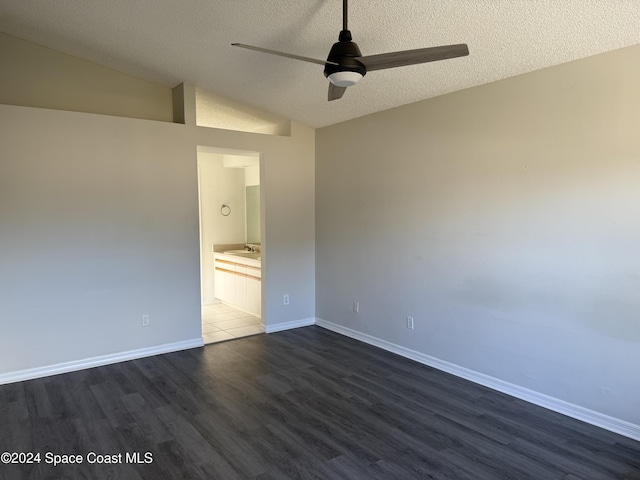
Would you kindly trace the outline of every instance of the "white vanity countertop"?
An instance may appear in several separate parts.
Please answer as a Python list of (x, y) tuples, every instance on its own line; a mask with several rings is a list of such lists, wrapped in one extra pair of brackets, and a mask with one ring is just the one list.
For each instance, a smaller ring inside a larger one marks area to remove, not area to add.
[(257, 252), (254, 253), (248, 252), (245, 254), (231, 254), (216, 252), (213, 259), (218, 260), (218, 259), (240, 264), (252, 266), (259, 268), (261, 268), (261, 261), (260, 257), (261, 253)]

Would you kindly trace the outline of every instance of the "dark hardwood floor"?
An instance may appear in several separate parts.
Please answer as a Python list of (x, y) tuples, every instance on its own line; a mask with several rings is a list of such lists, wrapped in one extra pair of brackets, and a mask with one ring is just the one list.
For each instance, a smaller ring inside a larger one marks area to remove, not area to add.
[[(259, 479), (495, 479), (640, 480), (640, 443), (560, 415), (317, 327), (307, 327), (280, 333), (250, 337), (195, 349), (9, 385), (0, 386), (0, 452), (40, 452), (41, 462), (24, 465), (0, 464), (0, 479)], [(80, 455), (83, 463), (76, 465), (47, 463), (46, 454)], [(91, 463), (96, 453), (120, 463)], [(139, 453), (140, 463), (131, 463), (131, 454)]]

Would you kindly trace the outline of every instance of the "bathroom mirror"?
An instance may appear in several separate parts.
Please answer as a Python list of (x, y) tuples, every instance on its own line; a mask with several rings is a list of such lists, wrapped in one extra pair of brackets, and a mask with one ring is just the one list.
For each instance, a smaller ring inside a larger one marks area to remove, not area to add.
[(247, 243), (257, 244), (261, 243), (260, 234), (260, 185), (246, 186), (246, 221)]

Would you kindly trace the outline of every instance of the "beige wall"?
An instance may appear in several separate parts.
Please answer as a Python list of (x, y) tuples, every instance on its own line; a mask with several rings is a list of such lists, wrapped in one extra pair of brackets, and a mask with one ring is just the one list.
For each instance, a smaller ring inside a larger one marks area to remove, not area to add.
[[(315, 130), (292, 122), (290, 137), (255, 134), (199, 127), (195, 131), (196, 145), (217, 147), (230, 150), (241, 150), (260, 153), (261, 185), (261, 219), (263, 236), (261, 240), (262, 252), (263, 304), (262, 313), (268, 329), (276, 324), (315, 318)], [(290, 295), (290, 305), (283, 305), (282, 297), (285, 293)]]
[[(200, 304), (196, 151), (184, 128), (174, 124), (45, 109), (0, 105), (0, 222), (3, 237), (0, 248), (0, 316), (4, 333), (0, 336), (0, 376), (31, 369), (196, 339), (200, 336)], [(152, 326), (141, 328), (141, 315), (149, 313)]]
[[(200, 214), (201, 250), (201, 274), (202, 304), (210, 304), (215, 303), (214, 287), (214, 259), (212, 249), (213, 245), (222, 244), (245, 244), (246, 232), (245, 181), (245, 170), (241, 168), (224, 168), (223, 163), (223, 155), (219, 153), (197, 152), (198, 166)], [(229, 216), (223, 216), (220, 211), (222, 203), (232, 208)]]
[[(263, 241), (263, 319), (268, 326), (313, 318), (315, 310), (314, 130), (293, 123), (289, 135), (280, 137), (199, 127), (195, 123), (195, 88), (187, 85), (176, 89), (178, 105), (184, 104), (186, 124), (172, 124), (173, 91), (0, 33), (0, 62), (4, 66), (0, 80), (0, 146), (0, 374), (0, 383), (195, 345), (201, 342), (197, 148), (258, 152), (261, 158), (262, 198)], [(141, 315), (150, 314), (151, 326), (141, 328)], [(282, 306), (283, 293), (291, 294), (291, 306)], [(244, 183), (244, 173), (239, 169), (241, 190)]]
[(253, 186), (260, 185), (260, 172), (259, 165), (255, 165), (257, 166), (252, 166), (245, 168), (245, 186)]
[[(263, 319), (268, 326), (314, 318), (315, 308), (314, 130), (291, 124), (291, 135), (278, 137), (195, 126), (195, 115), (186, 115), (186, 124), (171, 124), (173, 92), (60, 53), (0, 34), (0, 62), (6, 66), (0, 79), (0, 167), (0, 318), (3, 328), (0, 337), (0, 383), (186, 346), (201, 343), (197, 154), (198, 147), (257, 152), (261, 156), (263, 243)], [(195, 103), (195, 88), (188, 86), (178, 89), (191, 113)], [(141, 328), (141, 315), (150, 314), (151, 326)], [(291, 306), (282, 306), (282, 294), (291, 295)], [(243, 191), (244, 172), (238, 170)], [(129, 115), (144, 119), (122, 118)]]
[[(632, 47), (394, 109), (318, 130), (316, 156), (316, 252), (317, 316), (350, 329), (640, 426), (640, 382), (636, 367), (640, 364), (640, 102), (640, 47)], [(404, 328), (406, 315), (415, 316), (415, 331)], [(353, 300), (360, 301), (360, 314), (352, 313)]]
[(288, 136), (291, 131), (291, 125), (289, 120), (274, 114), (242, 104), (201, 89), (196, 88), (196, 124), (200, 126), (246, 132)]
[[(315, 314), (314, 175), (314, 131), (294, 123), (291, 137), (277, 137), (126, 118), (16, 106), (0, 105), (0, 268), (0, 314), (3, 330), (0, 340), (0, 383), (25, 376), (43, 374), (68, 362), (74, 364), (103, 355), (113, 356), (200, 339), (200, 284), (197, 170), (197, 145), (261, 152), (263, 173), (263, 217), (267, 218), (264, 243), (263, 271), (266, 287), (263, 293), (264, 316), (267, 326), (310, 318)], [(151, 327), (141, 328), (142, 314), (151, 314)], [(282, 306), (282, 293), (291, 294), (291, 306)]]
[(171, 89), (145, 81), (69, 55), (64, 54), (0, 32), (0, 104), (18, 105), (110, 115), (172, 122), (173, 118)]

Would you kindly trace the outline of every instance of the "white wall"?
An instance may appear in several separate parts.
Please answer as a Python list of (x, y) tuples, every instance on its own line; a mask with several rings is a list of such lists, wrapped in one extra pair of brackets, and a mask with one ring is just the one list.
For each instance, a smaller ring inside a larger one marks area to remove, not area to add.
[(172, 92), (170, 88), (139, 79), (85, 60), (50, 49), (0, 32), (0, 63), (2, 70), (0, 77), (0, 104), (28, 106), (102, 114), (171, 122), (173, 118), (172, 99)]
[(196, 88), (196, 124), (200, 126), (274, 135), (290, 135), (291, 125), (289, 120), (269, 112), (257, 109), (198, 88)]
[[(640, 47), (632, 47), (376, 114), (318, 130), (316, 157), (316, 253), (317, 317), (362, 333), (640, 426), (640, 347), (640, 107)], [(415, 316), (415, 331), (404, 328), (406, 315)], [(360, 300), (360, 314), (352, 313), (352, 301)]]
[[(245, 170), (240, 168), (224, 168), (223, 163), (223, 155), (218, 153), (198, 152), (198, 167), (200, 210), (201, 253), (201, 274), (202, 304), (207, 305), (215, 302), (214, 288), (214, 267), (212, 246), (220, 244), (245, 244), (246, 232), (245, 179)], [(222, 204), (228, 205), (232, 211), (226, 217), (220, 213)]]
[(253, 186), (260, 185), (260, 169), (259, 165), (254, 166), (245, 167), (245, 186)]
[[(200, 127), (196, 129), (196, 143), (201, 146), (211, 146), (227, 150), (239, 150), (260, 153), (261, 187), (261, 219), (263, 223), (261, 245), (263, 253), (262, 258), (263, 297), (262, 316), (269, 330), (279, 325), (315, 318), (315, 130), (292, 122), (291, 127), (291, 137), (284, 137), (228, 131)], [(281, 298), (285, 294), (290, 294), (290, 305), (284, 306)]]
[[(200, 323), (196, 150), (183, 129), (174, 124), (70, 112), (0, 105), (0, 292), (0, 318), (3, 324), (0, 339), (0, 375), (95, 357), (196, 339), (201, 336)], [(151, 326), (141, 328), (142, 314), (150, 314)]]
[[(269, 250), (263, 261), (263, 276), (266, 285), (262, 308), (267, 326), (313, 317), (315, 312), (314, 130), (293, 123), (291, 137), (278, 137), (159, 122), (16, 106), (0, 105), (0, 323), (0, 383), (42, 374), (56, 368), (69, 369), (101, 355), (112, 356), (201, 339), (197, 161), (196, 152), (198, 145), (260, 152), (263, 159), (263, 220), (268, 217), (263, 244)], [(151, 327), (141, 328), (140, 315), (151, 314)], [(291, 306), (282, 306), (282, 293), (291, 294)]]

